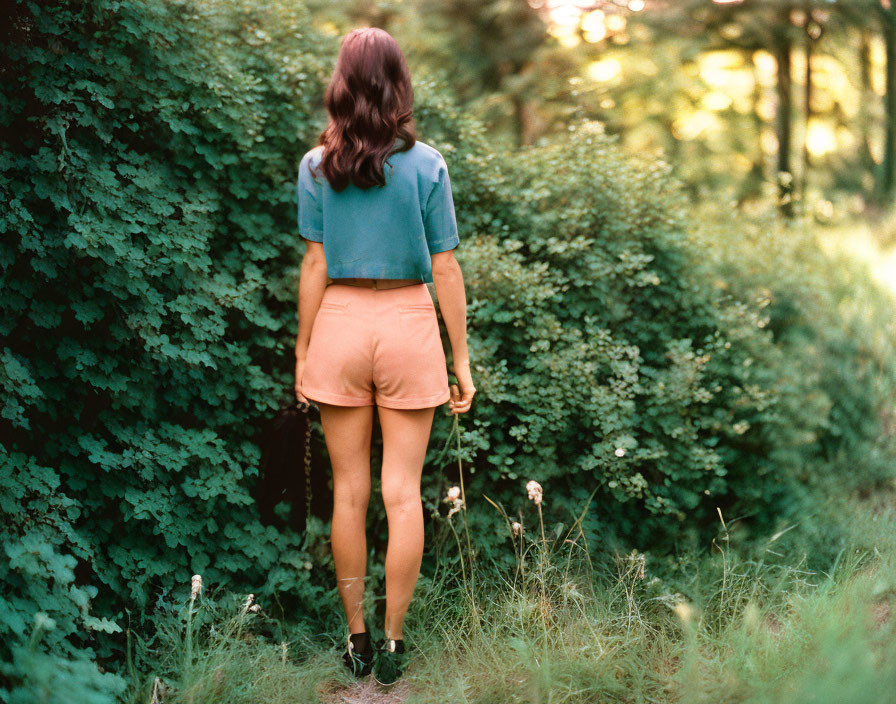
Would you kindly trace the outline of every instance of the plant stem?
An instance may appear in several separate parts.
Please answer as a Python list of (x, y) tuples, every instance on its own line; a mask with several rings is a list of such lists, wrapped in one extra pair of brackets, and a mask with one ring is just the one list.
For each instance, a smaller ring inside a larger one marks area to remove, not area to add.
[(462, 504), (462, 516), (470, 564), (470, 579), (469, 592), (474, 614), (478, 617), (478, 611), (475, 596), (475, 584), (473, 552), (472, 546), (466, 514), (467, 507), (463, 477), (463, 472), (461, 456), (461, 448), (459, 418), (455, 413), (453, 431), (456, 435), (457, 441), (457, 450), (458, 472)]

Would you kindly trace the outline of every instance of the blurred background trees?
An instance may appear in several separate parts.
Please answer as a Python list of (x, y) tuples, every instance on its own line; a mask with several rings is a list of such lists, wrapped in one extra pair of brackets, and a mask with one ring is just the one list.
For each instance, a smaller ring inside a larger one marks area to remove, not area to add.
[(896, 10), (889, 0), (539, 0), (382, 2), (348, 0), (311, 6), (313, 15), (336, 36), (357, 23), (379, 24), (399, 38), (418, 74), (425, 69), (445, 76), (460, 105), (489, 125), (492, 143), (509, 148), (561, 139), (571, 121), (584, 117), (601, 121), (632, 152), (665, 155), (696, 196), (721, 188), (740, 206), (774, 197), (785, 216), (799, 211), (829, 220), (837, 209), (854, 213), (888, 208), (894, 198), (896, 135)]

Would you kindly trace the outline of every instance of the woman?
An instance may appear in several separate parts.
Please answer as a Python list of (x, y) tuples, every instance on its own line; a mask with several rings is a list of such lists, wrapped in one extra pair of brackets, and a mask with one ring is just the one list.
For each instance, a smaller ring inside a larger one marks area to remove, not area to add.
[[(348, 621), (349, 634), (343, 662), (358, 677), (372, 672), (379, 682), (390, 685), (402, 674), (406, 660), (402, 626), (420, 568), (424, 539), (420, 480), (435, 409), (448, 401), (452, 415), (469, 411), (474, 393), (466, 340), (466, 299), (462, 274), (453, 252), (459, 241), (447, 164), (438, 150), (416, 139), (412, 116), (413, 92), (404, 56), (391, 35), (378, 28), (361, 28), (346, 34), (324, 99), (330, 119), (316, 146), (301, 159), (298, 182), (298, 226), (307, 246), (302, 263), (299, 287), (299, 324), (296, 345), (296, 396), (299, 402), (317, 401), (333, 473), (334, 495), (331, 541), (338, 588)], [(385, 562), (386, 610), (383, 637), (375, 654), (362, 609), (366, 568), (365, 520), (371, 485), (369, 453), (375, 405), (383, 437), (382, 495), (387, 515), (389, 538)], [(426, 283), (433, 283), (450, 342), (459, 395), (450, 390), (436, 311)]]

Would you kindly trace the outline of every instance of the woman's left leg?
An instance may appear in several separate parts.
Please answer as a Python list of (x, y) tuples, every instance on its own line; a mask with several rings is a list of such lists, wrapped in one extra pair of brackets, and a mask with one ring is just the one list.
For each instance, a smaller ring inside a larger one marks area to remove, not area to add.
[(378, 406), (378, 412), (383, 440), (382, 493), (388, 524), (388, 543), (385, 564), (386, 610), (384, 629), (385, 637), (399, 640), (403, 639), (403, 622), (420, 570), (424, 544), (424, 528), (421, 492), (421, 475), (431, 431), (435, 408), (411, 409), (395, 409)]

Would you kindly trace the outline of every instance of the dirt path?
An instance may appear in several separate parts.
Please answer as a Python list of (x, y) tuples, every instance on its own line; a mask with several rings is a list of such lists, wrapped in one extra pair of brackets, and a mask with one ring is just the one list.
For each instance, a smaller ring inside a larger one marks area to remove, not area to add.
[(399, 682), (388, 688), (381, 686), (370, 676), (348, 686), (333, 683), (331, 690), (321, 692), (319, 700), (321, 704), (404, 704), (410, 693), (410, 688), (407, 682)]

